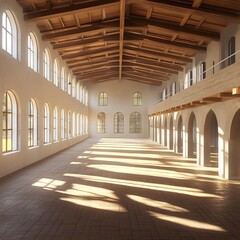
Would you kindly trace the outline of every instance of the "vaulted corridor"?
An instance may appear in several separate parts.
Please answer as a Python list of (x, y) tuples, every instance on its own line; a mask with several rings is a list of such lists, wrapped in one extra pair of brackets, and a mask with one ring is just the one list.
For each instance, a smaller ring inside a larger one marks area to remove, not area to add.
[(95, 240), (132, 240), (213, 239), (239, 239), (240, 233), (240, 210), (239, 206), (240, 192), (240, 181), (225, 181), (217, 177), (217, 168), (200, 167), (196, 165), (196, 159), (184, 158), (146, 139), (125, 139), (113, 138), (95, 139), (91, 138), (83, 142), (56, 154), (40, 162), (19, 171), (0, 180), (0, 230), (1, 240)]

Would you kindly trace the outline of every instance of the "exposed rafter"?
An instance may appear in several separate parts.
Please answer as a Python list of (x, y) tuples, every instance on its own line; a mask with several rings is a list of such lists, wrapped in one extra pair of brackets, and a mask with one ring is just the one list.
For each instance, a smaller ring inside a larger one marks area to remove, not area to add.
[(79, 14), (97, 10), (100, 8), (105, 8), (114, 7), (118, 5), (119, 0), (102, 0), (100, 1), (85, 1), (82, 3), (80, 3), (64, 7), (58, 8), (49, 9), (44, 11), (39, 11), (25, 14), (24, 19), (24, 20), (28, 22), (44, 20), (50, 19), (52, 18), (65, 16), (71, 14)]
[(150, 25), (169, 32), (173, 34), (177, 34), (175, 33), (188, 35), (191, 37), (196, 37), (211, 40), (220, 40), (220, 34), (216, 32), (213, 32), (199, 29), (191, 27), (184, 26), (180, 26), (175, 24), (158, 19), (154, 19), (148, 20), (142, 17), (136, 16), (131, 16), (130, 18), (132, 22), (136, 22), (134, 23), (141, 26), (146, 26)]
[(120, 0), (120, 32), (119, 49), (119, 77), (120, 81), (122, 77), (122, 63), (123, 55), (124, 35), (125, 19), (125, 0)]
[(160, 57), (170, 60), (178, 61), (187, 63), (188, 62), (192, 62), (192, 59), (187, 57), (180, 56), (163, 53), (159, 52), (158, 50), (148, 49), (137, 48), (128, 46), (126, 46), (125, 49), (127, 50), (137, 52), (135, 53), (145, 54), (149, 56), (152, 56), (158, 59)]

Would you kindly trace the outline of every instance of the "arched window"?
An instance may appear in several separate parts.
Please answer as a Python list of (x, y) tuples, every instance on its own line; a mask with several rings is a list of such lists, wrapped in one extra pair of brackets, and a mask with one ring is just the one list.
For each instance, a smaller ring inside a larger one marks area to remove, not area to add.
[(16, 59), (17, 59), (18, 37), (18, 33), (17, 28), (16, 21), (13, 15), (10, 11), (6, 10), (7, 11), (3, 12), (2, 19), (2, 49), (6, 51)]
[(85, 97), (85, 103), (87, 107), (88, 105), (88, 90), (86, 90)]
[(44, 144), (46, 144), (50, 143), (50, 112), (49, 107), (47, 103), (45, 103), (44, 108)]
[(82, 103), (85, 104), (85, 97), (86, 91), (85, 87), (83, 87), (82, 96)]
[(59, 129), (58, 125), (59, 127), (58, 120), (58, 109), (59, 108), (55, 107), (53, 113), (53, 141), (55, 142), (59, 140)]
[(4, 95), (3, 100), (3, 111), (2, 109), (3, 118), (2, 127), (3, 125), (2, 136), (2, 151), (5, 152), (9, 152), (17, 150), (17, 137), (18, 139), (17, 130), (17, 118), (18, 112), (16, 99), (14, 95), (11, 91), (7, 91)]
[(68, 76), (68, 94), (71, 95), (72, 88), (71, 84), (72, 86), (72, 82), (70, 74)]
[(50, 55), (48, 50), (46, 48), (43, 53), (43, 74), (46, 79), (50, 81)]
[(104, 112), (100, 112), (97, 116), (97, 133), (106, 133), (106, 114)]
[(189, 84), (188, 85), (189, 87), (193, 85), (193, 72), (191, 69), (188, 73), (188, 82)]
[(32, 98), (31, 98), (28, 103), (28, 147), (32, 147), (37, 146), (38, 130), (38, 119), (37, 121), (38, 113), (36, 101)]
[(65, 124), (65, 111), (63, 108), (61, 111), (61, 138), (63, 141), (66, 137)]
[(116, 114), (115, 112), (114, 119), (114, 133), (124, 133), (124, 116), (121, 112), (117, 112)]
[(142, 104), (142, 94), (139, 92), (135, 92), (133, 95), (133, 105), (136, 106), (141, 106)]
[(59, 86), (59, 64), (57, 59), (54, 60), (53, 71), (53, 81), (56, 86)]
[(142, 131), (142, 117), (140, 113), (138, 112), (134, 112), (130, 114), (129, 125), (130, 129), (129, 130), (130, 133), (141, 133)]
[(37, 72), (38, 68), (38, 50), (37, 41), (35, 35), (33, 33), (29, 33), (28, 36), (28, 67), (29, 67), (35, 71)]
[(76, 135), (76, 130), (75, 132), (76, 127), (76, 123), (75, 114), (73, 111), (72, 118), (72, 137), (75, 137)]
[(176, 82), (173, 82), (172, 85), (172, 95), (175, 95), (177, 91), (177, 87)]
[(72, 97), (75, 97), (76, 95), (76, 91), (75, 93), (76, 89), (76, 82), (75, 77), (72, 81)]
[(80, 133), (82, 136), (83, 132), (83, 114), (80, 114)]
[(80, 91), (80, 82), (78, 81), (76, 85), (76, 99), (79, 100), (80, 100), (80, 95), (79, 97)]
[(65, 91), (65, 87), (66, 81), (65, 83), (66, 79), (65, 69), (66, 68), (62, 67), (61, 72), (61, 88), (64, 92)]
[(206, 63), (205, 62), (201, 62), (199, 66), (199, 79), (200, 81), (206, 78)]
[(83, 100), (83, 88), (81, 84), (80, 86), (80, 101), (82, 104)]
[(101, 92), (99, 95), (99, 99), (98, 100), (99, 106), (107, 106), (108, 104), (108, 94), (105, 92)]
[(85, 116), (85, 133), (88, 134), (88, 116)]
[(229, 58), (228, 59), (228, 65), (230, 65), (234, 63), (235, 63), (235, 55), (232, 55), (235, 53), (236, 49), (236, 43), (235, 36), (232, 36), (229, 41), (228, 44), (228, 56), (232, 56)]
[(78, 137), (80, 134), (80, 115), (78, 112), (76, 119), (76, 133)]
[(71, 138), (72, 136), (72, 120), (71, 111), (69, 111), (68, 114), (68, 138)]

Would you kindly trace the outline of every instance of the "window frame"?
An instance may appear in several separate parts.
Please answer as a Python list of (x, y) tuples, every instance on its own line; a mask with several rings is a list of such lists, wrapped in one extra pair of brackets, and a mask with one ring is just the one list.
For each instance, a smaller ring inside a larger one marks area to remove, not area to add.
[[(12, 91), (8, 91), (6, 92), (5, 92), (3, 97), (2, 114), (2, 152), (5, 153), (13, 152), (17, 150), (18, 148), (18, 107), (16, 98), (13, 92)], [(5, 123), (4, 121), (5, 118)], [(5, 139), (4, 137), (5, 134)]]

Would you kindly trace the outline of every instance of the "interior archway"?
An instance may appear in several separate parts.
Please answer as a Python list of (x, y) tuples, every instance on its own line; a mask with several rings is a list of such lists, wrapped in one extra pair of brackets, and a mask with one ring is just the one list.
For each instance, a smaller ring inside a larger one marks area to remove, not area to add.
[(231, 127), (230, 134), (229, 154), (229, 178), (240, 178), (240, 136), (239, 132), (240, 114), (240, 109), (239, 109), (234, 116)]
[(173, 119), (171, 116), (170, 120), (169, 131), (169, 149), (172, 150), (173, 150)]
[(177, 152), (179, 153), (183, 153), (183, 125), (182, 116), (180, 116), (178, 121), (177, 136)]
[(189, 120), (188, 127), (188, 156), (191, 157), (196, 157), (197, 155), (197, 137), (196, 122), (196, 118), (194, 113), (191, 113)]
[(218, 125), (216, 117), (213, 111), (211, 109), (207, 115), (205, 123), (204, 132), (204, 164), (205, 166), (218, 167)]

